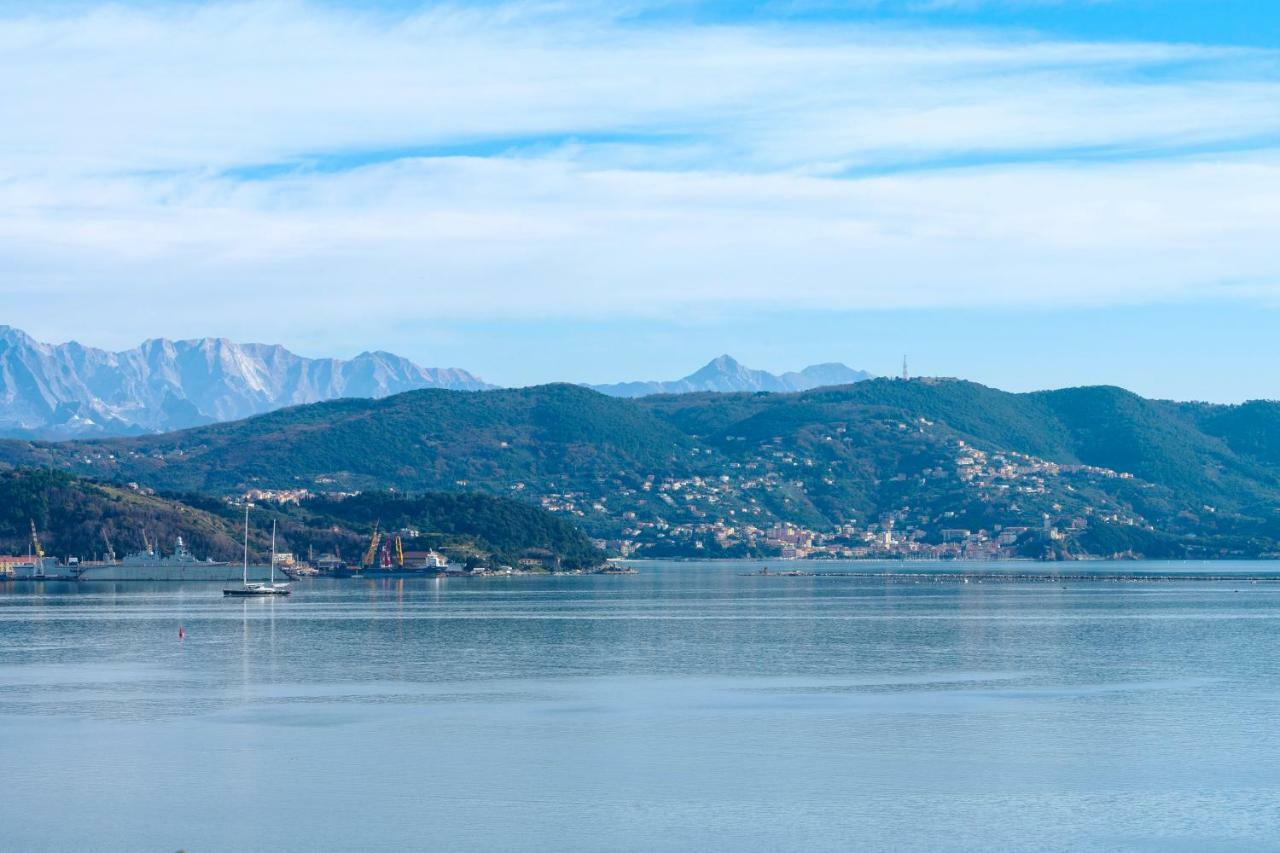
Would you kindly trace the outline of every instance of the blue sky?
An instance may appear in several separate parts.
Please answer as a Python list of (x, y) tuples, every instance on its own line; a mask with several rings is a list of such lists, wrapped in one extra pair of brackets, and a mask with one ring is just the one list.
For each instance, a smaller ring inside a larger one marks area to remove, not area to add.
[(963, 376), (1014, 390), (1110, 381), (1155, 396), (1223, 400), (1280, 396), (1280, 376), (1266, 369), (1280, 353), (1280, 122), (1280, 4), (1176, 0), (775, 0), (771, 2), (495, 2), (464, 4), (267, 0), (227, 3), (0, 3), (0, 287), (0, 319), (43, 339), (124, 348), (148, 337), (216, 336), (278, 342), (311, 356), (388, 349), (429, 365), (466, 367), (499, 384), (677, 377), (724, 351), (774, 371), (830, 360), (889, 374), (907, 351), (917, 372)]

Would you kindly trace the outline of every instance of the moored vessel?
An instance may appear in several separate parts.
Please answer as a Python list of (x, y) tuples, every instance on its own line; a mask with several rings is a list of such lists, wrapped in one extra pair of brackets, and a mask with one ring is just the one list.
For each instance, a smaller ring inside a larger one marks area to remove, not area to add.
[[(232, 582), (236, 580), (236, 565), (232, 562), (223, 562), (196, 558), (179, 535), (173, 554), (165, 555), (160, 552), (159, 547), (148, 542), (142, 550), (130, 553), (117, 560), (110, 555), (103, 562), (81, 563), (77, 577), (81, 581), (183, 581)], [(255, 580), (265, 579), (269, 573), (269, 566), (248, 566), (239, 573)]]
[(244, 549), (242, 583), (239, 587), (223, 588), (224, 596), (231, 597), (286, 596), (292, 592), (287, 584), (277, 584), (274, 580), (274, 568), (276, 556), (276, 528), (273, 520), (271, 555), (269, 571), (270, 578), (268, 583), (249, 582), (248, 554), (249, 506), (246, 502), (245, 509), (244, 536)]

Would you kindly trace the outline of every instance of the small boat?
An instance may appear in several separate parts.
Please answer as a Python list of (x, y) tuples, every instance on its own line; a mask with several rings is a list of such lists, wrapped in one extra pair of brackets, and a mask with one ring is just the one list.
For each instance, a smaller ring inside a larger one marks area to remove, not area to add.
[(229, 588), (223, 590), (224, 596), (237, 597), (247, 597), (277, 595), (289, 595), (292, 591), (284, 584), (247, 583), (239, 588)]
[(273, 520), (270, 583), (249, 583), (248, 578), (248, 544), (249, 506), (246, 501), (245, 512), (243, 578), (241, 587), (235, 588), (225, 588), (223, 592), (225, 597), (250, 597), (280, 595), (289, 595), (291, 591), (288, 584), (275, 584), (274, 578), (276, 526)]

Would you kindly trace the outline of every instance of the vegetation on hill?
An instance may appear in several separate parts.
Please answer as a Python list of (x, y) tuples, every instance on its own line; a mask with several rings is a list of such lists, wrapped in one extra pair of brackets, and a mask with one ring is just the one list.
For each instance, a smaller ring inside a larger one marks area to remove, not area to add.
[[(252, 560), (264, 560), (270, 546), (269, 533), (272, 520), (278, 521), (278, 548), (283, 551), (345, 554), (350, 561), (360, 558), (376, 522), (385, 530), (415, 529), (421, 534), (404, 542), (406, 549), (438, 548), (483, 561), (510, 564), (528, 556), (564, 568), (587, 568), (601, 563), (604, 556), (577, 527), (541, 509), (509, 499), (477, 494), (428, 494), (409, 496), (386, 493), (367, 493), (340, 500), (319, 499), (294, 506), (259, 506), (252, 515), (250, 550)], [(181, 535), (197, 556), (225, 560), (238, 559), (242, 553), (242, 510), (219, 498), (196, 494), (159, 493), (83, 480), (64, 472), (45, 470), (0, 471), (0, 552), (26, 554), (32, 522), (50, 556), (90, 558), (112, 548), (118, 556), (143, 548), (146, 540), (168, 552)]]
[[(60, 557), (102, 555), (111, 547), (119, 554), (144, 548), (144, 537), (171, 545), (180, 534), (197, 553), (219, 559), (230, 559), (241, 554), (241, 536), (223, 501), (214, 500), (216, 511), (125, 488), (88, 482), (61, 471), (39, 470), (0, 471), (0, 551), (12, 555), (27, 553), (33, 522), (47, 554)], [(260, 551), (263, 545), (260, 534), (252, 544)]]
[(316, 498), (284, 511), (288, 517), (312, 528), (338, 527), (354, 531), (369, 531), (376, 525), (388, 531), (416, 529), (422, 534), (405, 542), (407, 548), (450, 548), (465, 542), (498, 563), (512, 564), (530, 558), (568, 569), (590, 568), (603, 562), (604, 555), (580, 529), (542, 509), (521, 502), (475, 493), (432, 493), (410, 496), (387, 492), (370, 492), (339, 499)]
[[(695, 548), (708, 554), (722, 545), (701, 528), (793, 522), (820, 530), (890, 518), (935, 542), (946, 528), (1040, 527), (1043, 517), (1086, 519), (1090, 534), (1076, 532), (1070, 545), (1082, 553), (1242, 555), (1278, 551), (1280, 518), (1280, 404), (1260, 402), (1233, 407), (1149, 400), (1117, 388), (1095, 387), (1014, 395), (961, 380), (874, 380), (794, 394), (685, 394), (623, 401), (568, 384), (475, 393), (419, 391), (379, 400), (344, 400), (283, 410), (255, 418), (164, 435), (91, 442), (0, 442), (0, 463), (49, 466), (100, 479), (132, 481), (155, 488), (229, 495), (251, 488), (305, 488), (317, 492), (393, 489), (399, 492), (454, 491), (507, 496), (548, 507), (600, 537), (622, 537), (643, 526), (665, 540), (654, 552)], [(975, 453), (987, 470), (1008, 470), (1008, 474), (972, 476)], [(677, 544), (665, 530), (685, 529)]]
[(68, 467), (80, 473), (141, 482), (157, 488), (223, 494), (254, 487), (328, 486), (345, 491), (394, 487), (406, 492), (476, 486), (496, 491), (516, 482), (573, 482), (610, 476), (619, 468), (671, 471), (689, 443), (684, 435), (635, 404), (571, 385), (550, 386), (479, 393), (424, 390), (376, 400), (349, 399), (284, 409), (255, 418), (167, 434), (87, 442), (43, 443), (1, 442), (0, 457), (19, 464)]

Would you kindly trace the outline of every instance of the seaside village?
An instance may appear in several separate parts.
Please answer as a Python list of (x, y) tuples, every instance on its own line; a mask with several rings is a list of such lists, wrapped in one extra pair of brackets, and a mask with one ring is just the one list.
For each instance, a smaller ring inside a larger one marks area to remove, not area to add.
[[(1146, 520), (1113, 503), (1093, 486), (1103, 479), (1131, 479), (1131, 475), (1096, 466), (1060, 464), (1017, 452), (988, 453), (955, 439), (951, 464), (926, 469), (915, 475), (923, 486), (934, 480), (942, 487), (960, 487), (965, 497), (1009, 507), (1013, 519), (975, 530), (953, 523), (954, 511), (929, 512), (904, 506), (864, 522), (819, 529), (780, 520), (763, 508), (763, 492), (804, 494), (807, 479), (817, 472), (820, 481), (831, 483), (839, 473), (818, 460), (779, 449), (761, 461), (729, 462), (719, 477), (665, 478), (647, 475), (636, 488), (619, 482), (600, 484), (600, 493), (568, 492), (536, 493), (524, 483), (513, 484), (510, 491), (531, 496), (547, 511), (566, 515), (589, 529), (613, 529), (619, 533), (593, 541), (613, 557), (767, 557), (773, 559), (881, 559), (994, 560), (1025, 556), (1018, 544), (1029, 533), (1042, 542), (1060, 541), (1096, 522), (1152, 528)], [(400, 542), (418, 537), (418, 530), (374, 532), (363, 556), (278, 554), (277, 565), (290, 574), (343, 575), (352, 571), (404, 570), (445, 573), (537, 571), (536, 559), (515, 567), (460, 566), (435, 551), (407, 551)], [(354, 493), (296, 489), (251, 489), (237, 499), (257, 503), (300, 503), (314, 496), (341, 497)], [(0, 557), (0, 576), (20, 576), (40, 571), (34, 554)], [(1069, 507), (1050, 501), (1049, 495), (1079, 495), (1092, 494), (1092, 502), (1081, 500)], [(40, 551), (35, 530), (31, 540)]]
[[(1027, 533), (1036, 533), (1041, 540), (1060, 541), (1096, 522), (1152, 528), (1146, 520), (1104, 498), (1070, 507), (1051, 502), (1041, 512), (1017, 511), (1014, 519), (983, 529), (970, 529), (950, 523), (956, 514), (946, 510), (934, 515), (905, 506), (863, 523), (848, 523), (822, 530), (785, 522), (754, 523), (752, 516), (765, 514), (753, 494), (769, 488), (804, 491), (805, 482), (786, 471), (788, 467), (814, 468), (818, 461), (779, 450), (769, 471), (757, 471), (757, 463), (731, 463), (732, 473), (715, 478), (647, 479), (640, 490), (653, 495), (675, 514), (694, 517), (677, 523), (658, 516), (647, 519), (630, 510), (621, 513), (623, 524), (621, 536), (596, 542), (608, 551), (625, 557), (672, 553), (690, 556), (740, 553), (784, 559), (1005, 559), (1018, 556), (1018, 543)], [(1018, 498), (1029, 504), (1043, 503), (1052, 479), (1059, 479), (1061, 490), (1073, 494), (1102, 479), (1132, 479), (1131, 475), (1096, 466), (1059, 464), (1016, 452), (990, 454), (955, 441), (953, 466), (929, 468), (918, 475), (925, 480), (955, 480), (977, 498), (1013, 498), (1010, 508), (1018, 511)], [(580, 517), (608, 512), (609, 496), (594, 498), (572, 493), (543, 496), (543, 508)], [(635, 494), (621, 489), (620, 501), (634, 505)], [(734, 499), (740, 508), (725, 510), (724, 505)], [(827, 483), (837, 472), (827, 471)]]

